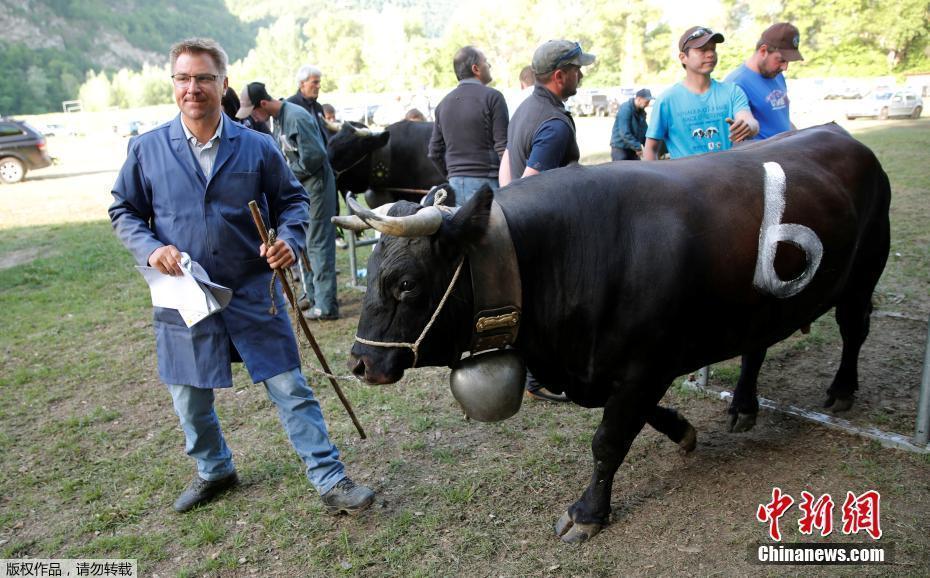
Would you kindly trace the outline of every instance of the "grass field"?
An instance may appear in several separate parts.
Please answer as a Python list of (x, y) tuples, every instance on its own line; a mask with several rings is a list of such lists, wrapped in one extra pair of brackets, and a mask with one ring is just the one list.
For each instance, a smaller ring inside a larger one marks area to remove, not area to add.
[[(599, 537), (581, 546), (567, 547), (552, 536), (551, 523), (582, 489), (590, 473), (590, 441), (600, 416), (597, 411), (527, 402), (517, 416), (497, 424), (466, 423), (449, 392), (447, 369), (421, 369), (394, 386), (370, 387), (348, 380), (342, 384), (370, 438), (360, 441), (329, 385), (312, 375), (333, 436), (354, 479), (373, 486), (380, 494), (372, 511), (355, 518), (326, 516), (286, 439), (271, 403), (240, 367), (235, 374), (235, 387), (218, 395), (217, 409), (244, 485), (221, 500), (186, 515), (176, 515), (169, 506), (194, 473), (168, 395), (157, 379), (148, 290), (105, 219), (111, 169), (92, 167), (84, 172), (0, 188), (0, 309), (4, 314), (0, 349), (0, 558), (138, 558), (142, 576), (309, 576), (354, 575), (580, 576), (757, 573), (748, 560), (749, 544), (761, 542), (765, 534), (752, 515), (773, 484), (841, 493), (843, 489), (881, 488), (886, 505), (886, 537), (896, 545), (896, 567), (886, 568), (847, 567), (848, 576), (876, 571), (925, 576), (930, 568), (930, 460), (771, 415), (750, 434), (733, 438), (723, 431), (722, 405), (712, 399), (673, 389), (668, 403), (685, 408), (703, 436), (694, 457), (683, 459), (654, 431), (641, 434), (616, 480), (613, 523)], [(864, 124), (855, 134), (876, 152), (893, 182), (893, 254), (878, 288), (878, 299), (925, 320), (930, 308), (930, 119)], [(347, 255), (339, 252), (343, 320), (312, 325), (333, 369), (342, 374), (355, 329), (362, 294), (347, 288)], [(815, 333), (782, 346), (800, 348), (834, 336)], [(719, 373), (735, 379), (735, 361), (718, 366)], [(121, 143), (110, 140), (97, 145), (117, 151)], [(304, 346), (304, 366), (317, 364)], [(786, 539), (799, 541), (796, 526)]]

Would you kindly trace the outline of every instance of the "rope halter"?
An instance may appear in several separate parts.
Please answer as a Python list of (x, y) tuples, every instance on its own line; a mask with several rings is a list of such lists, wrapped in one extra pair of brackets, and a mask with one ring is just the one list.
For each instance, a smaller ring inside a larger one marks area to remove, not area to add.
[(411, 368), (417, 367), (419, 349), (428, 332), (436, 320), (451, 294), (454, 287), (460, 275), (465, 259), (464, 254), (458, 264), (450, 282), (442, 298), (433, 314), (415, 342), (383, 342), (364, 339), (357, 335), (354, 340), (362, 344), (378, 347), (384, 347), (407, 348), (413, 352), (414, 359)]

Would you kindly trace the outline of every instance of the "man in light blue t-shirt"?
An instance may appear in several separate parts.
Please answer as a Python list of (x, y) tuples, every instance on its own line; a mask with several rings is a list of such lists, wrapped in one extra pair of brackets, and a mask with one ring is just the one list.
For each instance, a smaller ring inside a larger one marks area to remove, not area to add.
[(791, 122), (789, 111), (790, 103), (787, 92), (786, 82), (782, 73), (788, 68), (789, 62), (803, 60), (798, 48), (799, 44), (799, 30), (788, 22), (774, 24), (764, 31), (756, 46), (756, 50), (747, 61), (728, 75), (725, 81), (735, 83), (746, 93), (752, 113), (759, 123), (761, 129), (755, 139), (764, 139), (795, 128)]
[(752, 115), (745, 93), (735, 84), (714, 81), (710, 76), (717, 64), (716, 44), (724, 41), (723, 35), (703, 26), (688, 28), (679, 41), (679, 58), (686, 73), (685, 79), (667, 90), (656, 100), (647, 132), (643, 160), (657, 160), (661, 140), (665, 142), (672, 159), (728, 149), (734, 144), (754, 137), (759, 131), (758, 123)]

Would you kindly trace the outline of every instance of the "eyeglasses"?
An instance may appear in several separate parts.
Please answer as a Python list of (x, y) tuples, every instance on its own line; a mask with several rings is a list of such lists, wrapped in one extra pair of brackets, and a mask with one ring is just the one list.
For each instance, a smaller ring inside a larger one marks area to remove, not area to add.
[(691, 41), (706, 35), (711, 35), (715, 34), (713, 30), (706, 28), (701, 27), (692, 32), (685, 40), (682, 44), (682, 50), (687, 47), (687, 44)]
[(172, 79), (175, 85), (180, 88), (186, 88), (191, 84), (192, 80), (201, 85), (208, 84), (216, 82), (220, 75), (212, 74), (205, 74), (191, 75), (178, 73), (171, 76)]
[(577, 57), (582, 53), (582, 49), (579, 43), (575, 41), (573, 48), (568, 52), (562, 56), (557, 60), (554, 68), (560, 68), (562, 65), (562, 63), (568, 61)]

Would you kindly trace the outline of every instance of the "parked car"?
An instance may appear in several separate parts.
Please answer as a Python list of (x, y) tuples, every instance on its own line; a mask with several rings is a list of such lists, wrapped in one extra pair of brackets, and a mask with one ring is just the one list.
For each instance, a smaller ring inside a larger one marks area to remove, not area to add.
[(590, 92), (579, 93), (570, 98), (567, 105), (571, 113), (577, 116), (608, 116), (610, 108), (607, 95), (605, 94)]
[(886, 90), (873, 91), (864, 97), (849, 104), (846, 113), (846, 117), (851, 120), (860, 117), (873, 116), (883, 119), (895, 116), (915, 118), (919, 118), (922, 112), (922, 98), (912, 91), (906, 90)]
[(367, 105), (369, 106), (350, 107), (346, 107), (337, 112), (337, 118), (342, 121), (349, 121), (360, 122), (366, 125), (370, 125), (374, 123), (375, 114), (379, 108), (379, 105)]
[(58, 136), (67, 134), (67, 131), (63, 125), (53, 123), (47, 124), (32, 123), (31, 126), (37, 130), (45, 137)]
[(46, 167), (53, 162), (46, 149), (46, 140), (39, 130), (24, 122), (6, 118), (0, 118), (0, 183), (16, 183), (22, 180), (28, 171)]

